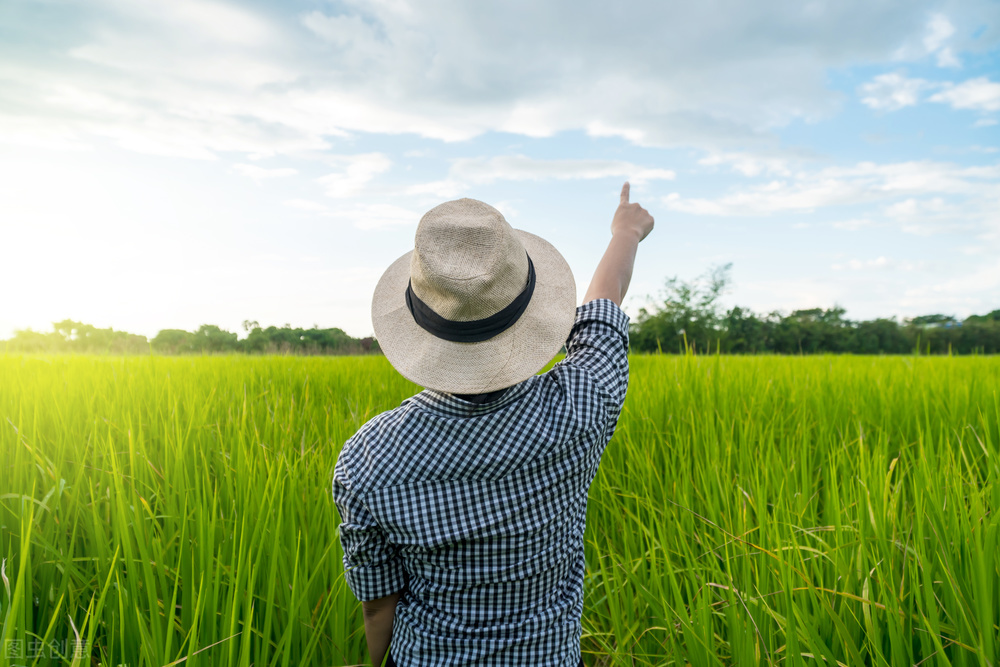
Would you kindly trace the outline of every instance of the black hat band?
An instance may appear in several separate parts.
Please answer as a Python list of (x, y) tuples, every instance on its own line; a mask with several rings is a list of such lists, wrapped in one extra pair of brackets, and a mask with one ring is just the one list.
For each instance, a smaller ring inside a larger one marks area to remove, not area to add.
[(455, 342), (481, 342), (494, 337), (509, 328), (520, 318), (531, 299), (535, 285), (535, 273), (531, 259), (526, 253), (528, 261), (528, 280), (524, 290), (505, 308), (486, 318), (469, 321), (457, 321), (446, 319), (434, 311), (413, 292), (410, 281), (405, 292), (406, 303), (416, 323), (422, 328), (438, 338)]

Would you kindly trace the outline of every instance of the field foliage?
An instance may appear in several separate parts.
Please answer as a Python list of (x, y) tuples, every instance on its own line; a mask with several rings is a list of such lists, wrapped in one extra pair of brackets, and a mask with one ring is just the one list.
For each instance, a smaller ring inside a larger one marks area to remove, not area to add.
[[(740, 357), (633, 356), (630, 387), (622, 418), (589, 494), (584, 648), (587, 665), (996, 665), (1000, 646), (1000, 359), (987, 357)], [(344, 584), (330, 480), (340, 445), (364, 422), (418, 390), (394, 372), (384, 358), (19, 356), (0, 354), (0, 554), (4, 559), (0, 606), (1, 664), (247, 667), (364, 664), (366, 655), (359, 605)]]

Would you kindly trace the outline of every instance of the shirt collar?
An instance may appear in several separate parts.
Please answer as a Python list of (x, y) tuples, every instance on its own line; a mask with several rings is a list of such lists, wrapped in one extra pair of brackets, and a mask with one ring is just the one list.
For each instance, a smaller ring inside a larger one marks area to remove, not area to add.
[(514, 386), (498, 399), (484, 404), (477, 404), (458, 398), (452, 394), (426, 389), (407, 400), (415, 403), (431, 412), (445, 416), (454, 417), (467, 417), (492, 412), (510, 404), (517, 400), (527, 392), (539, 376), (536, 375)]

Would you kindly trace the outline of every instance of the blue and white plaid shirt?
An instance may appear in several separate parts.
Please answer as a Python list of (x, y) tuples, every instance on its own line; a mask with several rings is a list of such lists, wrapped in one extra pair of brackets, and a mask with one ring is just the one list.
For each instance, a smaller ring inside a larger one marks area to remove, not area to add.
[(628, 378), (628, 317), (612, 300), (598, 299), (579, 307), (567, 344), (567, 356), (546, 373), (526, 379), (492, 402), (479, 404), (427, 389), (368, 421), (343, 447), (334, 470), (333, 495), (342, 519), (339, 530), (347, 583), (358, 600), (368, 601), (405, 590), (395, 611), (390, 653), (400, 667), (438, 667), (442, 665), (554, 665), (574, 667), (579, 663), (585, 566), (584, 543), (587, 495), (605, 447), (614, 432), (626, 393)]

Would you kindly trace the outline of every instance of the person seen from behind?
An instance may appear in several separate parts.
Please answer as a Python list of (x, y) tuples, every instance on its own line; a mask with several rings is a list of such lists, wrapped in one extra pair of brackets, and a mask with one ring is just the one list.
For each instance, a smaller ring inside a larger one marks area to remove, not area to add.
[[(365, 635), (373, 664), (412, 667), (455, 665), (576, 667), (581, 664), (585, 522), (588, 490), (620, 414), (628, 383), (628, 318), (620, 307), (631, 278), (637, 247), (653, 228), (653, 217), (637, 203), (629, 203), (629, 182), (625, 182), (611, 225), (611, 239), (579, 308), (572, 271), (556, 248), (538, 236), (511, 227), (497, 209), (474, 199), (451, 200), (428, 211), (417, 226), (414, 249), (388, 267), (375, 289), (371, 313), (377, 341), (395, 370), (426, 389), (365, 423), (343, 446), (334, 469), (333, 496), (342, 521), (339, 528), (347, 584), (362, 604)], [(544, 374), (538, 374), (566, 343), (566, 357)]]

